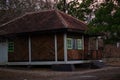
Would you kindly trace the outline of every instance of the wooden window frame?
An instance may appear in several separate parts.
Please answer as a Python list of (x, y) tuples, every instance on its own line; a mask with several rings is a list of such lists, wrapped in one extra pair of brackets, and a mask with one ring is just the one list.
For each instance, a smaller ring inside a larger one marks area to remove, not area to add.
[[(83, 39), (81, 38), (75, 39), (77, 38), (67, 38), (67, 49), (70, 50), (72, 49), (77, 50), (82, 50), (83, 48)], [(70, 41), (70, 42), (69, 43), (69, 41)]]
[(67, 49), (73, 49), (73, 39), (71, 38), (67, 38)]

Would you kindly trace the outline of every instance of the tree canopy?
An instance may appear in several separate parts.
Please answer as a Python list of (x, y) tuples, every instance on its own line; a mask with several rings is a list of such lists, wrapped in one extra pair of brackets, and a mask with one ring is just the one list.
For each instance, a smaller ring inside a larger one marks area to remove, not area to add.
[(0, 25), (8, 21), (13, 19), (26, 13), (26, 12), (30, 12), (43, 10), (48, 9), (53, 9), (55, 6), (55, 1), (54, 3), (50, 0), (0, 0)]
[(57, 6), (58, 9), (62, 11), (64, 11), (65, 8), (66, 10), (66, 12), (71, 15), (81, 20), (86, 21), (89, 19), (90, 15), (90, 13), (92, 12), (92, 8), (91, 10), (90, 6), (92, 4), (93, 0), (82, 0), (82, 2), (77, 1), (79, 0), (74, 0), (67, 3), (63, 3), (66, 2), (64, 0), (60, 0), (60, 1)]
[(82, 0), (82, 2), (77, 1), (79, 0), (74, 0), (68, 3), (66, 3), (66, 8), (63, 4), (64, 4), (63, 0), (61, 0), (57, 7), (59, 7), (57, 8), (63, 11), (65, 7), (67, 11), (67, 13), (79, 19), (84, 21), (88, 24), (89, 28), (89, 29), (88, 33), (91, 34), (96, 34), (101, 33), (105, 35), (107, 37), (104, 37), (104, 41), (107, 43), (115, 43), (119, 41), (120, 41), (120, 0), (106, 0), (100, 3), (101, 2), (97, 2), (97, 0)]
[(92, 20), (89, 24), (90, 28), (89, 32), (93, 34), (98, 33), (104, 33), (106, 35), (105, 42), (108, 43), (115, 43), (119, 41), (120, 41), (120, 1), (118, 0), (108, 0), (106, 1), (100, 5), (100, 6), (95, 12), (95, 18), (93, 19)]

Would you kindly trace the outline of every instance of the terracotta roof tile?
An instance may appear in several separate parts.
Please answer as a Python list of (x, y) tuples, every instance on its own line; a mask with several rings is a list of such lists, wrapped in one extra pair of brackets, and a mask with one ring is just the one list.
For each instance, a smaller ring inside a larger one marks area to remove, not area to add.
[(67, 28), (69, 29), (73, 29), (84, 30), (82, 31), (87, 30), (87, 28), (86, 24), (81, 21), (78, 20), (69, 15), (62, 12), (58, 10), (46, 10), (48, 11), (34, 12), (28, 13), (22, 16), (8, 22), (0, 26), (0, 35), (10, 34), (15, 33), (33, 32), (38, 31), (50, 30), (63, 29)]

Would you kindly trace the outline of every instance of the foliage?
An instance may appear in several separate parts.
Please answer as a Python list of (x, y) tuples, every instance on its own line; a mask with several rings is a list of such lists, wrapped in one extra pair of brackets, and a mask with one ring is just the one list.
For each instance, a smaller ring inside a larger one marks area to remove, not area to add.
[(65, 0), (60, 0), (58, 4), (57, 3), (57, 8), (60, 10), (65, 12), (65, 10), (67, 6), (65, 2)]
[(16, 17), (21, 15), (22, 14), (26, 12), (32, 11), (35, 5), (34, 5), (29, 1), (27, 1), (23, 0), (25, 1), (15, 0), (9, 0), (9, 2), (6, 1), (8, 0), (0, 0), (0, 15), (1, 19), (0, 20), (0, 24), (2, 24)]
[(93, 34), (100, 33), (104, 33), (106, 37), (105, 39), (105, 43), (112, 43), (112, 44), (117, 42), (120, 41), (120, 4), (119, 0), (118, 1), (118, 3), (116, 0), (116, 2), (112, 0), (109, 0), (101, 4), (99, 8), (95, 11), (95, 17), (89, 24), (90, 28), (89, 33)]
[(42, 10), (54, 8), (54, 4), (51, 4), (53, 3), (49, 0), (0, 0), (0, 25), (8, 21), (24, 14), (27, 12), (39, 11)]
[(70, 1), (70, 2), (65, 4), (64, 2), (66, 1), (62, 0), (59, 0), (61, 1), (57, 4), (57, 8), (62, 11), (64, 11), (65, 8), (66, 10), (66, 12), (71, 15), (81, 20), (86, 21), (87, 21), (89, 17), (91, 12), (92, 12), (92, 9), (89, 8), (93, 1), (94, 0), (84, 0), (81, 2), (80, 2), (77, 0)]
[[(101, 33), (105, 35), (103, 38), (104, 38), (105, 43), (115, 43), (119, 41), (120, 41), (120, 0), (105, 0), (103, 3), (94, 5), (96, 3), (95, 0), (82, 0), (81, 4), (78, 0), (74, 0), (70, 2), (65, 4), (63, 0), (59, 0), (61, 1), (59, 2), (57, 8), (63, 11), (64, 11), (64, 7), (66, 9), (67, 13), (81, 20), (88, 22), (89, 26), (89, 31), (87, 31), (87, 33), (92, 34), (97, 34)], [(91, 17), (96, 16), (93, 18)]]

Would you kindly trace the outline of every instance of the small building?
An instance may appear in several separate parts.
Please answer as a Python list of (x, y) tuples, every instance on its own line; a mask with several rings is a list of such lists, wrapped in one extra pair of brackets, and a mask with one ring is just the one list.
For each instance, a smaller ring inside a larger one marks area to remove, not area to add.
[(0, 26), (0, 65), (43, 65), (62, 64), (74, 64), (87, 63), (91, 61), (92, 60), (96, 60), (101, 61), (102, 57), (102, 54), (100, 50), (99, 51), (98, 40), (97, 36), (89, 36), (91, 35), (85, 33), (88, 28), (86, 24), (83, 22), (73, 17), (58, 10), (46, 10), (48, 11), (35, 12), (27, 13), (24, 15), (8, 22)]

